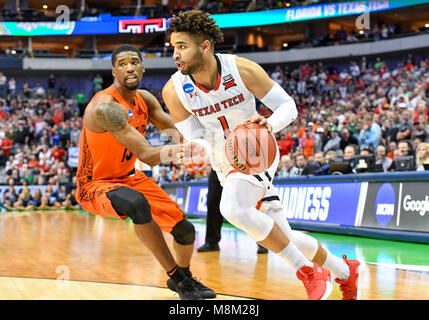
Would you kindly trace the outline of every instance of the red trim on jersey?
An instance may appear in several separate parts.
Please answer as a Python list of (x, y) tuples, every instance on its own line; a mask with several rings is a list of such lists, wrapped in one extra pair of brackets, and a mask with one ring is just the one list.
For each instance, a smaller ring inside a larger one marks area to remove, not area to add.
[(239, 171), (235, 169), (231, 169), (233, 170), (229, 171), (227, 175), (226, 176), (226, 177), (233, 173), (238, 173)]
[(221, 77), (219, 72), (218, 71), (218, 76), (215, 88), (213, 89), (216, 91), (219, 89), (221, 81)]
[[(221, 81), (221, 77), (219, 72), (218, 71), (218, 75), (216, 84), (214, 89), (213, 90), (217, 91), (219, 89)], [(204, 87), (198, 83), (194, 80), (195, 85), (201, 90), (206, 93), (209, 93), (209, 90), (208, 90)]]

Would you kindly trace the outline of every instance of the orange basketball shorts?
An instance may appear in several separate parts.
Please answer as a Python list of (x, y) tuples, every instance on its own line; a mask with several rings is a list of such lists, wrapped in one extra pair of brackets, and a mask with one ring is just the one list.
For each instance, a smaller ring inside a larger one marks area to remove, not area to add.
[(78, 201), (84, 210), (104, 218), (111, 217), (118, 218), (124, 221), (128, 216), (119, 216), (112, 205), (106, 194), (108, 192), (116, 189), (120, 187), (127, 187), (140, 192), (145, 196), (151, 208), (152, 217), (157, 223), (163, 231), (170, 233), (173, 227), (179, 222), (184, 219), (184, 215), (178, 204), (171, 199), (167, 193), (150, 178), (140, 171), (136, 171), (135, 175), (119, 179), (92, 181), (86, 184), (76, 191)]

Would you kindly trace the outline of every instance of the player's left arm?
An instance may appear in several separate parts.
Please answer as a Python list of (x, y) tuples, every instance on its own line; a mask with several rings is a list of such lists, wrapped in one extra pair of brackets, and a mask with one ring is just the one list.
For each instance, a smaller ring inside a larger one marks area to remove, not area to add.
[(256, 122), (267, 127), (271, 132), (277, 132), (283, 129), (291, 123), (297, 118), (298, 114), (295, 102), (279, 84), (272, 80), (260, 65), (246, 58), (237, 57), (236, 62), (240, 75), (245, 85), (250, 92), (265, 105), (273, 111), (273, 114), (267, 119), (261, 116), (255, 115), (245, 121), (248, 122)]
[(141, 95), (147, 106), (148, 110), (148, 117), (151, 122), (162, 131), (166, 131), (167, 134), (171, 137), (174, 142), (179, 143), (183, 142), (183, 136), (177, 129), (170, 115), (165, 112), (159, 102), (154, 95), (149, 92), (145, 90), (138, 90), (139, 94)]

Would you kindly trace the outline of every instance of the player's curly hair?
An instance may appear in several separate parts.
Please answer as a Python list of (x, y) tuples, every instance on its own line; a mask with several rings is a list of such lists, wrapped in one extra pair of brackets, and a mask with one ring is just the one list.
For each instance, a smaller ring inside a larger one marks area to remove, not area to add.
[(209, 13), (205, 13), (199, 10), (192, 10), (188, 11), (185, 11), (173, 16), (173, 18), (169, 19), (168, 22), (169, 26), (167, 32), (170, 34), (174, 32), (185, 32), (189, 33), (193, 35), (200, 36), (210, 41), (214, 44), (223, 42), (224, 40), (223, 34), (213, 18), (210, 18)]

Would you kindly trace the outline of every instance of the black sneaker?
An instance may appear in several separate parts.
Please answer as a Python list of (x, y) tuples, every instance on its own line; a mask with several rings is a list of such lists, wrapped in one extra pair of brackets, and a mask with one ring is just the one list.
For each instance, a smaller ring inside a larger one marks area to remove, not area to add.
[[(189, 278), (186, 279), (190, 279), (197, 290), (201, 297), (205, 299), (209, 299), (216, 298), (216, 293), (211, 289), (207, 287), (198, 281), (197, 281), (195, 277)], [(184, 281), (178, 282), (180, 283), (176, 285), (172, 279), (168, 279), (167, 281), (167, 285), (170, 290), (177, 292), (177, 286)]]
[(205, 244), (198, 248), (197, 251), (200, 252), (204, 252), (219, 251), (220, 249), (218, 244), (213, 244), (205, 243)]
[[(176, 290), (172, 290), (179, 294), (181, 300), (204, 300), (191, 278), (186, 277), (176, 285), (176, 283), (175, 285), (172, 279), (168, 279), (174, 286)], [(167, 284), (168, 286), (168, 282), (167, 280)]]
[(268, 253), (268, 249), (267, 249), (259, 244), (257, 244), (258, 246), (257, 253), (260, 254), (264, 254)]

